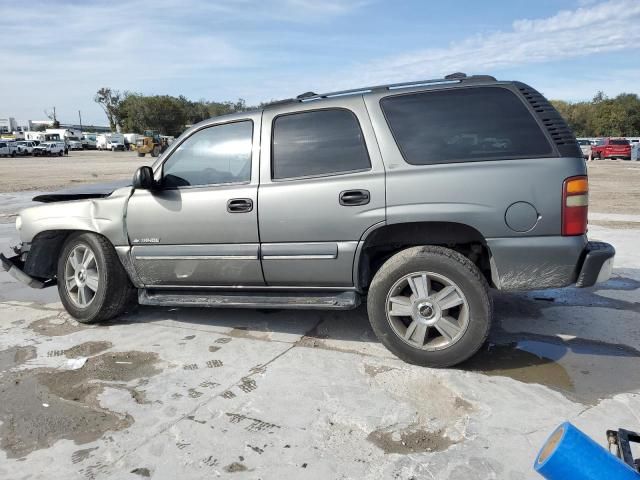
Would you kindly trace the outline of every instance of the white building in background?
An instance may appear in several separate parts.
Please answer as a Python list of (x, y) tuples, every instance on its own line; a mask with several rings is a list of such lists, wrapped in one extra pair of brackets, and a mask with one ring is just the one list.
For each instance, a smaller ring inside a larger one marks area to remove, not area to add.
[(10, 117), (0, 118), (0, 134), (5, 133), (11, 133), (18, 130), (18, 124), (15, 119), (16, 118)]

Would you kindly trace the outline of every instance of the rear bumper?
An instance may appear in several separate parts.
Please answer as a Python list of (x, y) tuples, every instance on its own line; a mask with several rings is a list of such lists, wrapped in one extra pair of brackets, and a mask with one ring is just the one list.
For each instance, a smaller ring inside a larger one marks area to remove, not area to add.
[(545, 237), (497, 238), (486, 240), (491, 253), (491, 270), (493, 283), (499, 290), (530, 290), (565, 287), (574, 284), (579, 287), (587, 287), (608, 279), (610, 275), (615, 251), (611, 245), (599, 242), (588, 242), (586, 236), (565, 237), (559, 236)]
[(32, 288), (41, 289), (55, 284), (55, 280), (47, 280), (43, 281), (30, 276), (23, 271), (23, 264), (20, 260), (20, 255), (8, 258), (1, 253), (0, 254), (0, 264), (3, 270), (7, 272), (15, 279), (23, 283)]
[(606, 281), (610, 278), (612, 271), (615, 254), (615, 250), (613, 246), (607, 243), (601, 242), (589, 242), (584, 252), (584, 257), (576, 283), (576, 287), (589, 287), (597, 283)]

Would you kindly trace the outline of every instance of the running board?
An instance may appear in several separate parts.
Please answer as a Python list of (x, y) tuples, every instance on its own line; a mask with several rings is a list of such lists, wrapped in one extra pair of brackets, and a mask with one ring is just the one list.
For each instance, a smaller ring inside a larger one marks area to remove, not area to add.
[(356, 308), (360, 303), (360, 295), (354, 292), (271, 292), (222, 292), (148, 290), (140, 288), (138, 298), (140, 305), (161, 306), (210, 307), (223, 308), (251, 308), (262, 309), (266, 308), (283, 309), (322, 309), (346, 310)]

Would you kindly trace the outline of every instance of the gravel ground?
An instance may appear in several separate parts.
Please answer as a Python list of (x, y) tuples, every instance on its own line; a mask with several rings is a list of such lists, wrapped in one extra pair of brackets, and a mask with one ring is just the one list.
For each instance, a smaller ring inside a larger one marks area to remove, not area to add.
[[(79, 325), (63, 311), (55, 288), (33, 291), (0, 272), (0, 478), (160, 479), (225, 477), (255, 479), (307, 478), (410, 479), (536, 479), (531, 462), (549, 433), (563, 420), (570, 420), (604, 447), (606, 429), (620, 427), (640, 431), (640, 374), (637, 367), (640, 356), (640, 255), (637, 250), (640, 220), (636, 205), (621, 198), (638, 192), (638, 166), (627, 162), (595, 162), (589, 165), (593, 195), (591, 237), (611, 242), (618, 249), (613, 279), (594, 288), (553, 290), (513, 294), (494, 293), (495, 322), (487, 344), (479, 354), (460, 368), (439, 370), (414, 367), (396, 359), (376, 341), (363, 309), (346, 312), (271, 311), (140, 308), (109, 324), (92, 326)], [(103, 180), (127, 177), (140, 162), (133, 154), (88, 152), (97, 160), (77, 165), (79, 157), (51, 159), (66, 166), (38, 177), (47, 161), (30, 158), (33, 178), (14, 190), (0, 189), (0, 250), (16, 239), (11, 217), (34, 194), (23, 189), (41, 191), (94, 179), (93, 172)], [(3, 182), (18, 181), (18, 175), (1, 159)], [(597, 224), (606, 221), (628, 228), (606, 228)]]

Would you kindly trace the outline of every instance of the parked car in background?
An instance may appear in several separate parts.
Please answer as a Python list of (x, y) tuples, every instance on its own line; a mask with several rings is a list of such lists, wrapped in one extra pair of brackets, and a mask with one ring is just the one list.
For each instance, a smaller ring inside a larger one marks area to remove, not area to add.
[(61, 156), (64, 154), (65, 146), (64, 142), (50, 141), (52, 142), (43, 142), (41, 143), (33, 149), (33, 156), (50, 156), (57, 155)]
[(82, 136), (82, 140), (81, 140), (84, 149), (96, 149), (97, 137), (95, 134), (87, 133), (89, 134), (83, 134)]
[(0, 141), (0, 156), (5, 156), (3, 157), (11, 156), (15, 156), (15, 153), (12, 154), (13, 151), (9, 146), (7, 141)]
[(69, 150), (83, 150), (83, 144), (81, 141), (77, 140), (69, 140), (68, 142), (68, 146)]
[(18, 145), (16, 141), (14, 140), (9, 140), (8, 139), (7, 144), (9, 150), (9, 154), (12, 156), (16, 156), (19, 152)]
[(618, 158), (628, 160), (631, 158), (631, 147), (629, 141), (623, 138), (604, 138), (598, 140), (596, 145), (592, 147), (592, 154), (593, 158), (603, 159), (612, 158)]
[(592, 147), (590, 141), (586, 139), (578, 139), (577, 141), (583, 156), (586, 160), (588, 158), (592, 155)]
[(365, 301), (370, 322), (381, 343), (403, 360), (420, 365), (446, 367), (472, 356), (488, 338), (492, 319), (491, 287), (505, 291), (593, 285), (610, 277), (615, 251), (609, 244), (587, 240), (588, 181), (586, 165), (574, 136), (557, 110), (539, 92), (520, 82), (497, 81), (494, 77), (456, 74), (447, 78), (321, 94), (308, 93), (248, 111), (212, 118), (191, 127), (152, 166), (140, 166), (131, 182), (40, 196), (33, 200), (49, 203), (22, 210), (16, 221), (21, 241), (12, 258), (0, 257), (4, 270), (33, 287), (57, 285), (62, 304), (72, 316), (85, 323), (104, 321), (124, 312), (132, 302), (160, 306), (209, 306), (253, 308), (350, 309)]
[(33, 154), (33, 150), (36, 145), (35, 142), (31, 141), (19, 141), (17, 142), (18, 150), (18, 154), (23, 155), (31, 155)]
[(114, 151), (119, 150), (124, 150), (125, 146), (124, 135), (117, 133), (112, 133), (110, 134), (102, 134), (97, 136), (97, 140), (96, 145), (98, 150), (110, 150)]

